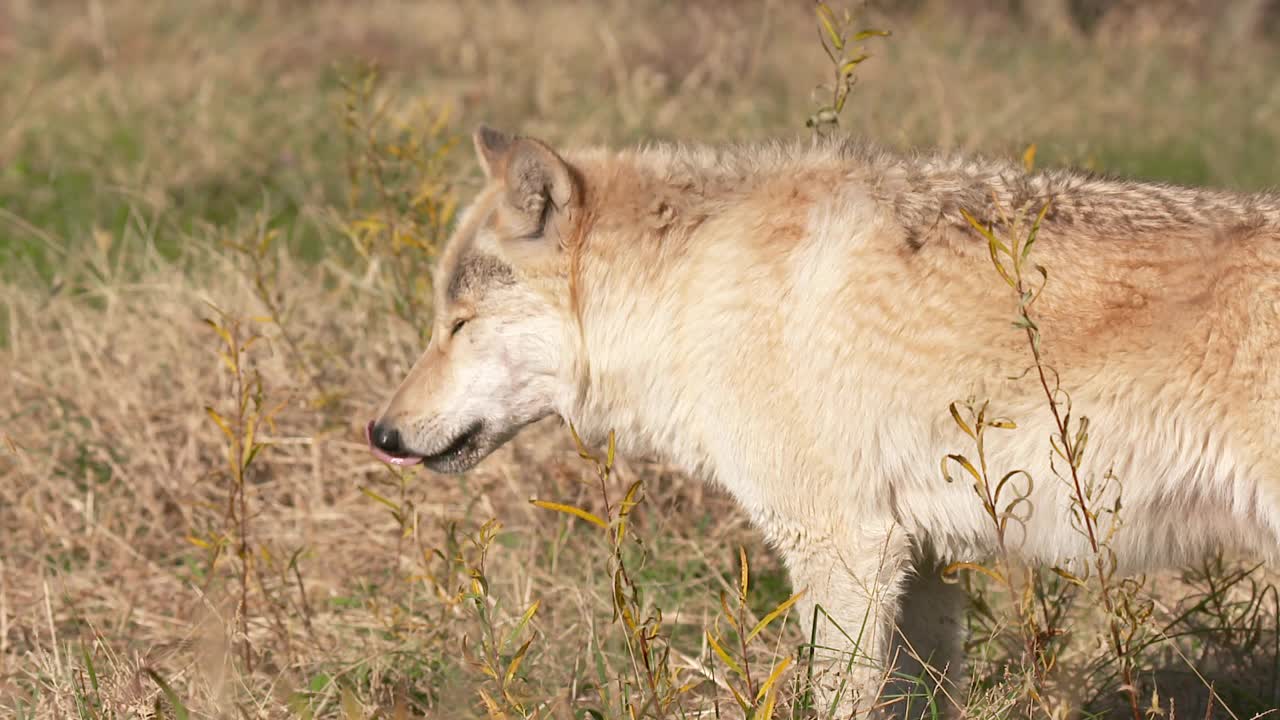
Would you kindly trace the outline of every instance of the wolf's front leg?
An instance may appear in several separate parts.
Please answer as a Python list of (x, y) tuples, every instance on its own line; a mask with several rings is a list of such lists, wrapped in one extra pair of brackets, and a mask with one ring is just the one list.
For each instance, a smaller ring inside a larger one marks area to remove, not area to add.
[(788, 568), (794, 589), (807, 591), (798, 606), (804, 632), (814, 638), (812, 690), (818, 717), (864, 717), (875, 705), (891, 669), (889, 652), (893, 627), (911, 560), (910, 543), (903, 529), (891, 521), (869, 522), (864, 519), (855, 527), (813, 528), (774, 539)]

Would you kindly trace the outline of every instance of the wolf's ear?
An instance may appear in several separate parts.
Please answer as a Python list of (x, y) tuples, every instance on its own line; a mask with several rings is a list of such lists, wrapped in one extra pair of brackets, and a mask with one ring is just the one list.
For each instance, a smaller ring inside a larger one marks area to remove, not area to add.
[(525, 237), (555, 229), (547, 225), (558, 220), (576, 198), (577, 191), (573, 172), (568, 164), (544, 142), (528, 137), (514, 137), (482, 125), (473, 132), (473, 143), (488, 179), (502, 178), (505, 192), (501, 215), (510, 232), (516, 236)]
[(495, 174), (503, 171), (503, 162), (512, 143), (512, 138), (507, 134), (484, 125), (480, 125), (473, 133), (472, 137), (474, 148), (487, 180), (492, 180)]
[(522, 137), (513, 141), (506, 159), (505, 178), (507, 200), (513, 210), (518, 211), (531, 221), (539, 220), (551, 211), (563, 211), (569, 206), (575, 191), (573, 174), (568, 164), (548, 146), (537, 140)]

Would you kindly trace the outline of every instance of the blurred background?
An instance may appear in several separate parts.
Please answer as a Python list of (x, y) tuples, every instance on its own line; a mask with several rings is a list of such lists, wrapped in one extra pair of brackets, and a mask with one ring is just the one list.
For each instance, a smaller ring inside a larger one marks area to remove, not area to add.
[[(623, 717), (623, 696), (649, 693), (634, 649), (617, 628), (611, 545), (578, 520), (530, 506), (530, 495), (605, 512), (593, 471), (558, 422), (543, 422), (462, 479), (391, 471), (364, 451), (360, 430), (421, 350), (430, 315), (430, 265), (459, 208), (480, 183), (468, 135), (479, 122), (564, 144), (748, 140), (810, 133), (804, 123), (830, 96), (831, 68), (809, 0), (580, 1), (0, 0), (0, 709), (19, 717), (331, 717)], [(829, 4), (855, 13), (854, 25), (893, 33), (867, 40), (839, 129), (895, 148), (938, 147), (1159, 180), (1253, 191), (1275, 185), (1280, 134), (1280, 3), (1273, 0), (886, 0)], [(708, 670), (706, 629), (722, 627), (720, 592), (734, 590), (741, 546), (753, 560), (745, 615), (758, 620), (790, 595), (784, 571), (727, 498), (658, 465), (621, 462), (604, 485), (615, 501), (639, 478), (646, 489), (634, 522), (643, 543), (625, 552), (641, 594), (627, 601), (645, 617), (662, 613), (666, 668), (684, 689), (666, 717), (733, 709), (734, 675)], [(1143, 701), (1168, 715), (1246, 717), (1280, 705), (1275, 587), (1248, 559), (1220, 559), (1147, 582), (1158, 632), (1142, 651)], [(1083, 619), (1069, 679), (1059, 682), (1063, 706), (1099, 710), (1116, 698), (1116, 664), (1092, 655)], [(1017, 705), (998, 651), (980, 643), (971, 717), (1001, 716)], [(787, 618), (741, 651), (768, 671), (804, 640), (799, 621)], [(786, 671), (777, 717), (806, 713)], [(975, 619), (975, 638), (1000, 624)]]

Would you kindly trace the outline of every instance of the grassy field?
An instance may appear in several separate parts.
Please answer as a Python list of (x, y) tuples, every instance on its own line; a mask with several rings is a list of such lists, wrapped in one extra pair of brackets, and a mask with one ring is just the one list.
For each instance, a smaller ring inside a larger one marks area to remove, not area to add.
[[(792, 593), (784, 571), (728, 498), (665, 467), (622, 460), (600, 478), (560, 423), (542, 422), (461, 479), (394, 471), (368, 455), (361, 428), (419, 352), (429, 313), (427, 269), (457, 207), (480, 182), (467, 135), (480, 121), (562, 143), (747, 139), (802, 134), (829, 71), (811, 4), (803, 0), (542, 2), (213, 0), (0, 0), (0, 679), (0, 713), (20, 718), (225, 717), (742, 717), (734, 692), (772, 703), (773, 717), (821, 717), (804, 696), (803, 622), (784, 614), (747, 643), (727, 617), (750, 628)], [(1186, 3), (1158, 2), (1096, 15), (1068, 11), (1091, 3), (967, 1), (873, 4), (859, 21), (894, 33), (871, 41), (840, 127), (894, 147), (932, 146), (1016, 156), (1035, 144), (1037, 165), (1075, 164), (1123, 175), (1251, 190), (1274, 185), (1280, 140), (1280, 39), (1268, 3), (1243, 1), (1180, 14)], [(974, 687), (948, 691), (971, 717), (1120, 712), (1122, 665), (1138, 680), (1142, 707), (1169, 717), (1254, 717), (1280, 707), (1280, 594), (1250, 558), (1210, 558), (1204, 565), (1147, 578), (1132, 590), (1136, 638), (1123, 658), (1107, 647), (1086, 593), (1046, 579), (1045, 597), (1063, 605), (1060, 665), (1032, 697), (1005, 595), (971, 577)], [(589, 523), (529, 504), (534, 496), (605, 514), (640, 479), (643, 491), (622, 546)], [(736, 674), (706, 637), (731, 638)], [(617, 609), (648, 629), (643, 648)], [(750, 585), (742, 593), (740, 549), (750, 561)], [(911, 699), (910, 715), (932, 713), (924, 698)], [(619, 566), (633, 583), (615, 593)]]

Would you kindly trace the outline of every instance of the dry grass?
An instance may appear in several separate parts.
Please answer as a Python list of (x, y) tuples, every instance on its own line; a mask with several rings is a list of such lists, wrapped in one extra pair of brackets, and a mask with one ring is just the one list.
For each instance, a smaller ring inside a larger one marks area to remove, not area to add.
[[(195, 717), (463, 717), (492, 715), (484, 696), (508, 713), (580, 718), (587, 709), (614, 717), (635, 657), (613, 617), (612, 546), (592, 525), (529, 505), (531, 495), (604, 512), (595, 476), (557, 422), (534, 427), (462, 479), (395, 473), (365, 452), (360, 428), (421, 348), (404, 289), (423, 259), (394, 249), (355, 253), (341, 226), (383, 212), (388, 199), (362, 175), (352, 196), (342, 82), (359, 60), (379, 62), (386, 80), (371, 96), (408, 120), (420, 100), (451, 113), (440, 143), (484, 121), (562, 142), (746, 138), (804, 131), (813, 86), (827, 76), (806, 3), (777, 0), (684, 3), (464, 2), (47, 2), (9, 0), (0, 6), (0, 374), (7, 389), (0, 402), (0, 709), (22, 718), (176, 716), (161, 680)], [(1037, 142), (1040, 163), (1079, 162), (1126, 174), (1253, 189), (1273, 182), (1280, 139), (1280, 92), (1264, 3), (1244, 1), (1170, 20), (1150, 8), (1105, 16), (1081, 33), (1057, 3), (1031, 4), (1020, 21), (977, 1), (958, 8), (925, 1), (866, 20), (895, 32), (861, 68), (841, 125), (893, 145), (931, 144), (1009, 154)], [(785, 575), (730, 500), (665, 468), (621, 461), (604, 486), (614, 500), (643, 478), (645, 495), (631, 519), (640, 545), (625, 551), (643, 616), (660, 611), (670, 667), (693, 686), (670, 710), (675, 718), (739, 715), (705, 634), (737, 591), (739, 546), (746, 548), (753, 573), (746, 614), (752, 624), (789, 595)], [(1248, 717), (1280, 705), (1277, 591), (1245, 559), (1148, 579), (1154, 641), (1136, 661), (1145, 705), (1156, 680), (1165, 717)], [(246, 514), (228, 513), (227, 439), (203, 408), (231, 417), (237, 387), (217, 353), (224, 342), (201, 319), (219, 317), (211, 302), (266, 337), (244, 356), (275, 416), (256, 431), (266, 446), (244, 472)], [(968, 703), (971, 717), (995, 717), (1019, 688), (1004, 675), (1017, 650), (1000, 631), (1011, 618), (992, 588), (977, 585), (972, 654), (983, 686)], [(1118, 698), (1108, 652), (1090, 626), (1072, 625), (1061, 682), (1097, 713)], [(790, 617), (767, 628), (748, 649), (754, 668), (772, 668), (805, 641), (800, 621)], [(477, 174), (464, 142), (431, 171), (465, 197)], [(794, 667), (782, 678), (778, 717), (803, 717)], [(511, 679), (484, 675), (485, 641), (499, 671), (532, 639)], [(491, 518), (502, 524), (485, 551), (473, 540)], [(277, 240), (263, 251), (233, 252), (228, 240), (253, 248), (269, 233)], [(397, 181), (403, 190), (422, 179), (412, 169)], [(245, 541), (248, 563), (222, 540)], [(463, 594), (481, 590), (483, 613)]]

